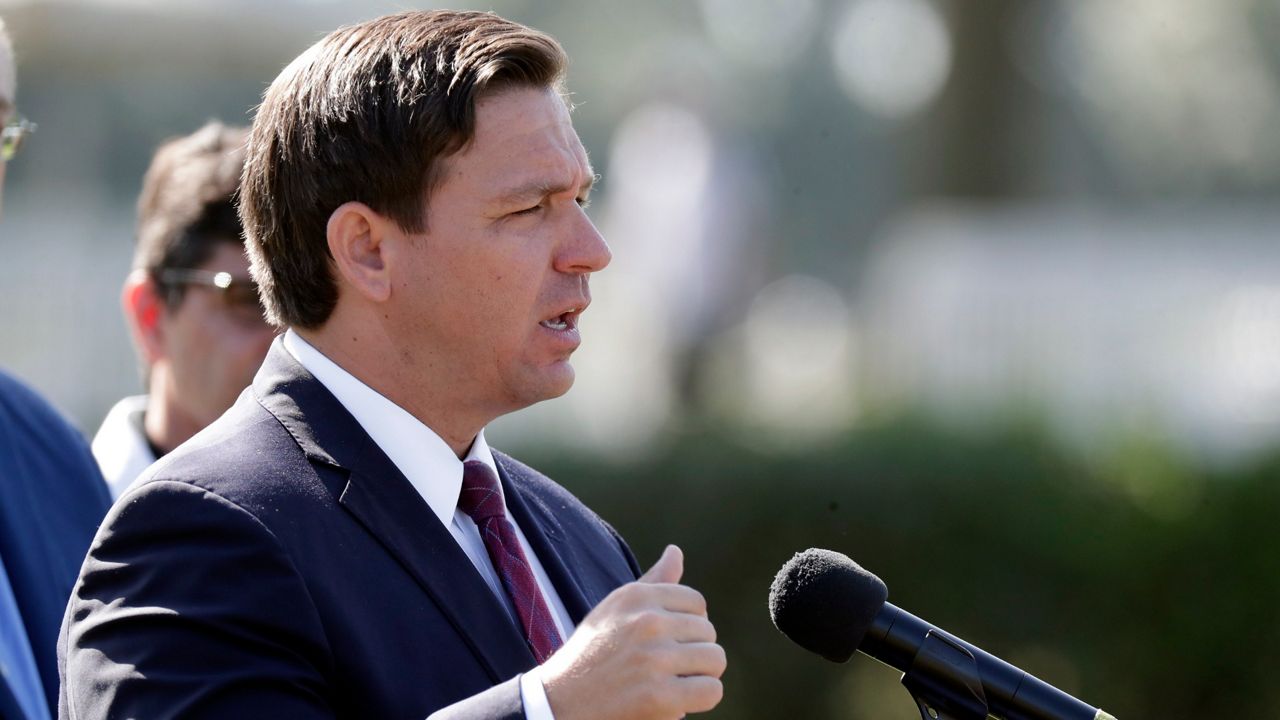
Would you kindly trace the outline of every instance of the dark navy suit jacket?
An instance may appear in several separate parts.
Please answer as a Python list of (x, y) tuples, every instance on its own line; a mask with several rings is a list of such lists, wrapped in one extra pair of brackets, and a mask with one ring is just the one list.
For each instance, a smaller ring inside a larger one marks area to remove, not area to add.
[[(89, 544), (111, 500), (84, 438), (40, 397), (10, 376), (0, 373), (0, 556), (6, 569), (50, 708), (54, 707), (58, 691), (58, 676), (55, 651), (59, 620)], [(11, 689), (0, 676), (0, 718), (19, 718), (23, 716)]]
[[(517, 676), (536, 665), (522, 635), (454, 539), (406, 479), (333, 396), (276, 342), (251, 386), (226, 415), (161, 461), (113, 507), (92, 545), (64, 618), (59, 654), (63, 679), (58, 715), (63, 719), (134, 718), (422, 718), (443, 708), (440, 718), (523, 718)], [(517, 461), (494, 452), (507, 503), (576, 623), (612, 590), (639, 575), (634, 556), (614, 530), (562, 487)]]

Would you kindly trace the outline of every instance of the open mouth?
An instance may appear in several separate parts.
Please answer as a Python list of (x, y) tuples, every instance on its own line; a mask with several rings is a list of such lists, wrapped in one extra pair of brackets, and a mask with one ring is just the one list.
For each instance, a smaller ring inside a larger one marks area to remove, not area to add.
[(579, 311), (576, 307), (571, 309), (557, 316), (542, 321), (538, 324), (553, 331), (565, 331), (576, 327), (576, 322)]

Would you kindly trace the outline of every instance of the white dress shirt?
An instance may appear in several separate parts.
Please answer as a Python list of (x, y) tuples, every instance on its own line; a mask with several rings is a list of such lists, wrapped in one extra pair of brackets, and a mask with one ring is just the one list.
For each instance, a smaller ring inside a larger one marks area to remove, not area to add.
[[(290, 329), (283, 337), (284, 348), (324, 386), (329, 390), (410, 482), (440, 521), (449, 531), (518, 627), (515, 610), (494, 568), (475, 522), (457, 507), (463, 480), (464, 461), (481, 461), (498, 473), (482, 430), (476, 437), (465, 460), (460, 460), (438, 435), (408, 412), (362, 382), (321, 353)], [(522, 530), (508, 512), (507, 517), (511, 522), (562, 639), (567, 638), (573, 629), (573, 623), (539, 559), (530, 546)], [(526, 720), (554, 720), (539, 674), (540, 667), (522, 675), (520, 685)]]
[(148, 401), (148, 395), (138, 395), (124, 398), (115, 404), (110, 410), (93, 439), (91, 449), (108, 488), (113, 501), (157, 459), (146, 438), (143, 422), (143, 417)]

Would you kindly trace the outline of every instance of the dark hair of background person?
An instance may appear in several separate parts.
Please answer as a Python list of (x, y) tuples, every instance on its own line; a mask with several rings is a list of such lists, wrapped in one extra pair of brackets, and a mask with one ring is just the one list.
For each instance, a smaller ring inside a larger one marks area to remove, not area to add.
[(248, 132), (247, 128), (231, 127), (213, 120), (193, 134), (166, 141), (156, 152), (145, 176), (137, 208), (138, 228), (133, 268), (146, 270), (160, 290), (166, 305), (173, 310), (182, 301), (185, 284), (165, 284), (159, 274), (166, 269), (194, 269), (207, 262), (221, 243), (242, 243), (242, 227), (232, 198), (239, 186)]
[(548, 87), (560, 91), (567, 57), (555, 39), (489, 13), (414, 11), (392, 15), (335, 31), (294, 61), (269, 87), (254, 121), (244, 173), (240, 208), (254, 280), (259, 284), (268, 320), (277, 326), (318, 327), (328, 319), (338, 299), (326, 238), (326, 226), (331, 213), (344, 202), (359, 201), (396, 222), (406, 233), (424, 230), (426, 197), (441, 173), (442, 159), (468, 144), (474, 133), (475, 103), (483, 94), (508, 87)]

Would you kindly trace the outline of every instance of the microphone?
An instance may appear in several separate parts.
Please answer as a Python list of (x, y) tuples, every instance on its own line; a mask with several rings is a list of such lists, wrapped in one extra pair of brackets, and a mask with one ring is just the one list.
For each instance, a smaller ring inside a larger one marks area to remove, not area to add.
[(925, 719), (983, 720), (989, 716), (1004, 720), (1116, 720), (1112, 716), (1083, 702), (996, 657), (941, 630), (886, 601), (888, 593), (885, 583), (841, 553), (822, 549), (810, 549), (797, 554), (781, 568), (770, 587), (769, 608), (774, 625), (796, 644), (834, 662), (847, 662), (856, 650), (904, 673), (902, 681), (915, 699)]

